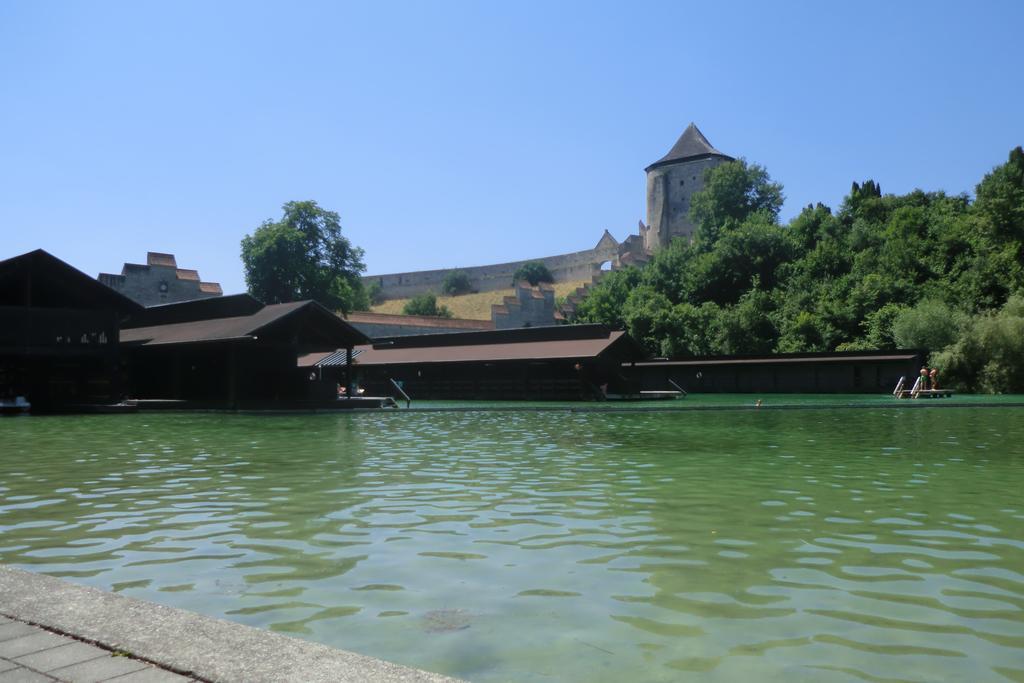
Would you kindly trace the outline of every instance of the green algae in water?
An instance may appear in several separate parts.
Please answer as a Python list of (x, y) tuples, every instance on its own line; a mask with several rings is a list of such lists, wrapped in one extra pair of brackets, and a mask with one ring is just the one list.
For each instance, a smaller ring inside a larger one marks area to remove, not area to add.
[[(507, 412), (278, 416), (184, 414), (23, 418), (0, 421), (0, 562), (477, 681), (874, 680), (1015, 680), (1024, 671), (1024, 408), (899, 408), (888, 399), (858, 410), (635, 412)], [(719, 397), (726, 408), (751, 397)]]

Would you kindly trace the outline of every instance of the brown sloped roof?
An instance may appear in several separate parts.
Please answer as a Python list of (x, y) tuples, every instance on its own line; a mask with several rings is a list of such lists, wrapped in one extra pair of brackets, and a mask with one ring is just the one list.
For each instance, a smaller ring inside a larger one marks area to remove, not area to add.
[(223, 289), (219, 283), (209, 282), (200, 282), (199, 287), (201, 292), (219, 295), (223, 295)]
[(500, 343), (394, 348), (368, 346), (358, 347), (361, 352), (356, 362), (357, 365), (382, 365), (416, 363), (428, 363), (517, 361), (594, 358), (605, 352), (626, 334), (622, 331), (612, 331), (605, 337)]
[[(108, 309), (125, 314), (136, 313), (144, 309), (141, 305), (99, 281), (87, 275), (42, 249), (36, 250), (0, 261), (0, 305), (69, 308), (96, 309)], [(32, 281), (32, 287), (25, 287), (28, 281)], [(29, 301), (25, 300), (26, 292), (29, 292)]]
[(193, 269), (184, 269), (178, 268), (176, 271), (176, 275), (177, 279), (182, 280), (194, 281), (199, 282), (200, 278), (197, 270)]
[(706, 366), (766, 364), (770, 365), (787, 364), (830, 363), (884, 361), (906, 361), (919, 357), (917, 352), (908, 351), (902, 353), (898, 352), (885, 354), (854, 354), (848, 355), (840, 353), (813, 355), (773, 356), (729, 358), (700, 358), (681, 360), (657, 360), (634, 363), (636, 367)]
[(121, 343), (141, 342), (147, 345), (215, 341), (252, 337), (259, 329), (292, 313), (308, 302), (293, 302), (295, 303), (269, 305), (250, 315), (221, 318), (126, 329), (121, 332)]
[(322, 318), (332, 324), (340, 340), (344, 338), (352, 343), (367, 343), (369, 338), (312, 300), (289, 303), (268, 305), (249, 315), (193, 321), (127, 329), (121, 331), (121, 343), (136, 343), (147, 346), (170, 344), (213, 342), (248, 339), (256, 339), (261, 331), (304, 309), (320, 312)]
[(233, 295), (193, 299), (185, 301), (150, 306), (131, 317), (122, 327), (127, 328), (150, 327), (223, 318), (249, 316), (264, 308), (264, 304), (247, 293)]
[(693, 159), (712, 156), (718, 156), (731, 160), (732, 158), (715, 149), (692, 121), (672, 148), (666, 155), (646, 168), (645, 171), (667, 164)]

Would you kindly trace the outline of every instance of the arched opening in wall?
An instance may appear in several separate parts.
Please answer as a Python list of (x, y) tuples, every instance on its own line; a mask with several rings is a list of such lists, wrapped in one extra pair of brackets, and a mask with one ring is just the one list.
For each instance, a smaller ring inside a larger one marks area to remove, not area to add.
[(601, 263), (598, 269), (603, 272), (611, 271), (612, 267), (612, 260), (608, 260)]

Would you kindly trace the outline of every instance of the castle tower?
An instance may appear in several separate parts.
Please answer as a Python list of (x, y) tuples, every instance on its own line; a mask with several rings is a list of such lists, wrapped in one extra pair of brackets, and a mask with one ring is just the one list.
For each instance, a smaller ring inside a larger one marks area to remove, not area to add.
[(703, 188), (703, 177), (706, 170), (733, 159), (714, 148), (700, 131), (694, 123), (690, 123), (673, 147), (666, 155), (646, 168), (647, 180), (647, 228), (643, 233), (645, 250), (650, 252), (677, 237), (691, 238), (696, 228), (689, 218), (691, 196)]

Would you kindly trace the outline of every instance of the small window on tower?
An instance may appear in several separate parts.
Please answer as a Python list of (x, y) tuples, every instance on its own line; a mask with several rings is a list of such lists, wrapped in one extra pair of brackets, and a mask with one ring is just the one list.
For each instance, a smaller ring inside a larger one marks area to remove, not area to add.
[(679, 184), (680, 186), (684, 186), (685, 184), (685, 180), (680, 179)]

